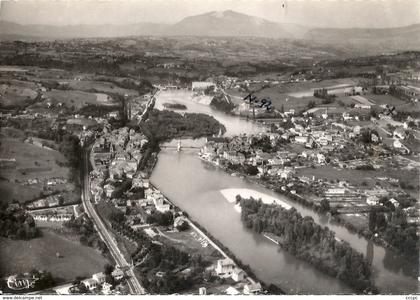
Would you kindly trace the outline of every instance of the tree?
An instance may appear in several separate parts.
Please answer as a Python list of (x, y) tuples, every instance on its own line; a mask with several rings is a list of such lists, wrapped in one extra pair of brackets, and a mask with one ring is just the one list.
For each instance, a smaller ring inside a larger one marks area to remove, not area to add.
[(112, 264), (107, 263), (106, 265), (105, 263), (104, 270), (104, 274), (106, 275), (110, 275), (114, 270), (114, 266), (110, 265)]
[(371, 209), (369, 212), (369, 230), (373, 231), (375, 230), (377, 225), (376, 226), (377, 214), (376, 209), (372, 208)]
[(329, 201), (326, 199), (322, 199), (324, 200), (321, 200), (320, 204), (320, 208), (322, 212), (326, 212), (330, 211), (331, 208), (330, 205)]

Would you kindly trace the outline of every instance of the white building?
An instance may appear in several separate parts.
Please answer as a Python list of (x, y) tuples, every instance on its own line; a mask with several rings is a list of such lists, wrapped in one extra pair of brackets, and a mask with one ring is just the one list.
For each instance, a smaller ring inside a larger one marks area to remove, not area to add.
[(227, 295), (231, 295), (236, 296), (234, 295), (239, 295), (240, 293), (237, 289), (231, 286), (229, 287), (225, 290), (225, 292)]
[(237, 282), (241, 281), (245, 279), (245, 273), (242, 269), (236, 268), (232, 271), (231, 278), (236, 282)]
[(255, 283), (251, 284), (247, 284), (244, 286), (243, 293), (246, 295), (250, 295), (257, 294), (262, 291), (261, 290), (262, 288), (260, 283)]
[(392, 204), (393, 204), (395, 208), (399, 207), (399, 203), (396, 199), (392, 198), (389, 200)]
[(379, 198), (377, 196), (371, 195), (372, 196), (368, 196), (366, 202), (367, 204), (372, 206), (380, 204), (379, 203)]
[(87, 289), (92, 290), (96, 289), (98, 286), (98, 282), (95, 280), (91, 278), (87, 279), (82, 281), (82, 282), (85, 286)]
[(295, 140), (296, 143), (305, 144), (308, 142), (308, 137), (306, 136), (297, 136), (296, 135)]
[(226, 259), (221, 259), (217, 261), (217, 265), (215, 270), (217, 275), (231, 275), (234, 270), (235, 266), (234, 262), (230, 259), (228, 258), (224, 258)]
[(203, 91), (209, 87), (214, 86), (216, 85), (212, 82), (202, 81), (200, 82), (192, 82), (192, 91)]
[(105, 282), (106, 278), (105, 274), (102, 272), (98, 273), (92, 275), (92, 279), (96, 280), (98, 283), (99, 284), (101, 285)]

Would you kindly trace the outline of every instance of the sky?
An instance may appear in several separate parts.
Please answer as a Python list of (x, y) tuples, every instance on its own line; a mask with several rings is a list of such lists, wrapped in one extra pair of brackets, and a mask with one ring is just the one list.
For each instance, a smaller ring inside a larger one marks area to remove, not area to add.
[(314, 27), (371, 27), (375, 28), (386, 27), (397, 27), (420, 23), (420, 0), (0, 0), (0, 20), (26, 24), (70, 25), (83, 24), (129, 24), (142, 22), (175, 23), (188, 16), (214, 11), (232, 10), (243, 13), (260, 17), (280, 23), (294, 23)]

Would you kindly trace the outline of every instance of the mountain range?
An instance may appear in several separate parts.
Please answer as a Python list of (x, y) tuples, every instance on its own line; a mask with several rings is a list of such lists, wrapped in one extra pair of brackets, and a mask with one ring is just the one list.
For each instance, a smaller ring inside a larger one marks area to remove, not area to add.
[(369, 28), (313, 28), (295, 24), (278, 23), (261, 18), (240, 13), (230, 10), (220, 12), (216, 11), (187, 17), (174, 24), (146, 23), (140, 23), (124, 25), (114, 25), (110, 24), (98, 25), (72, 25), (64, 26), (42, 25), (24, 25), (0, 20), (0, 38), (62, 39), (77, 38), (140, 36), (202, 36), (207, 37), (212, 36), (217, 37), (224, 36), (243, 37), (247, 36), (258, 37), (315, 40), (323, 42), (356, 42), (365, 41), (374, 42), (375, 40), (384, 41), (390, 40), (396, 43), (408, 42), (416, 47), (420, 45), (420, 24), (411, 25), (406, 27), (373, 29)]

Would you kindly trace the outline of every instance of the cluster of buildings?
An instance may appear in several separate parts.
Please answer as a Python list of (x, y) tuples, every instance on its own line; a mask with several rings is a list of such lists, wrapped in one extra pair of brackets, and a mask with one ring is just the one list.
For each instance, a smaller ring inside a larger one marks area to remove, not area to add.
[(113, 131), (109, 133), (105, 129), (105, 134), (96, 141), (92, 148), (91, 159), (94, 166), (94, 170), (91, 174), (91, 189), (96, 199), (104, 194), (109, 198), (114, 194), (121, 182), (125, 179), (132, 179), (136, 173), (138, 165), (142, 158), (142, 150), (148, 141), (144, 134), (136, 133), (133, 129), (129, 130), (127, 126)]
[(62, 193), (58, 193), (58, 194), (51, 195), (41, 199), (31, 202), (26, 205), (27, 209), (38, 209), (42, 208), (59, 206), (63, 203), (64, 199)]
[[(100, 272), (92, 275), (92, 277), (82, 280), (77, 284), (66, 285), (60, 288), (56, 289), (56, 293), (60, 295), (79, 294), (81, 293), (81, 284), (85, 290), (89, 293), (108, 295), (115, 295), (120, 293), (114, 289), (114, 285), (108, 282), (107, 283), (107, 278), (106, 273)], [(110, 275), (114, 282), (120, 282), (124, 277), (124, 272), (120, 269), (115, 269)]]

